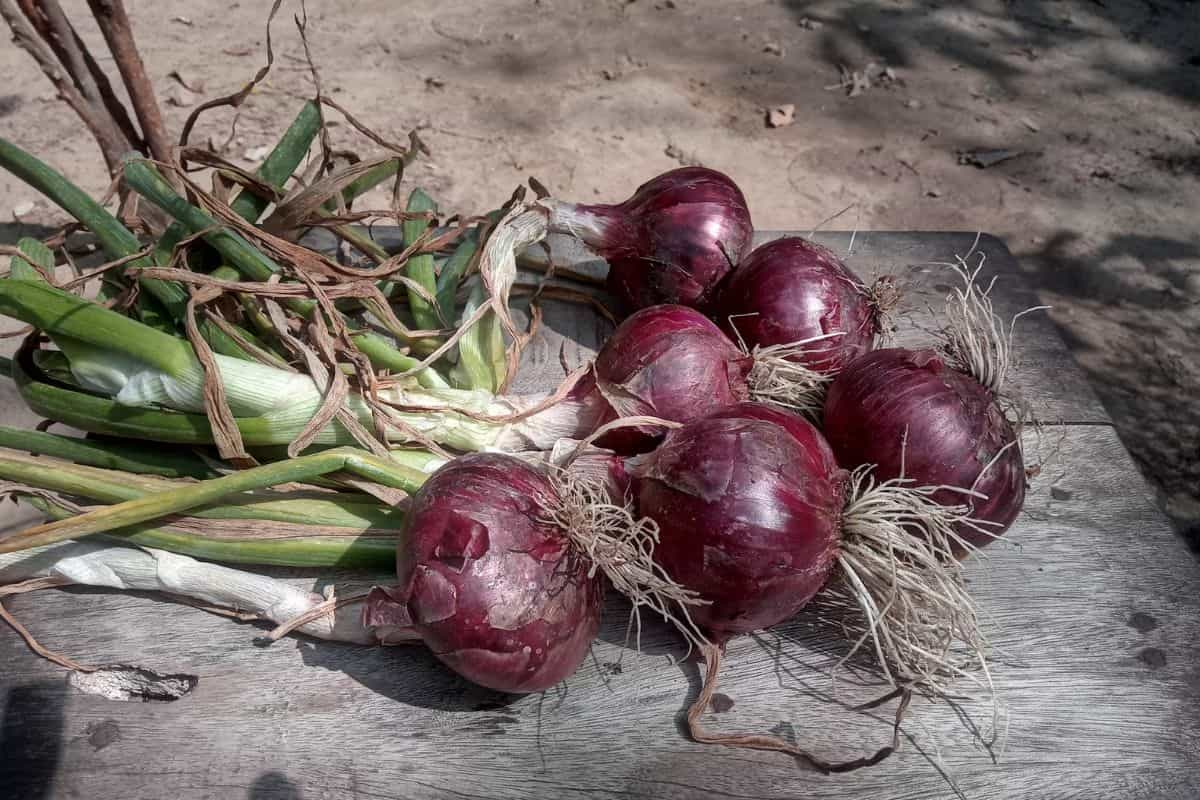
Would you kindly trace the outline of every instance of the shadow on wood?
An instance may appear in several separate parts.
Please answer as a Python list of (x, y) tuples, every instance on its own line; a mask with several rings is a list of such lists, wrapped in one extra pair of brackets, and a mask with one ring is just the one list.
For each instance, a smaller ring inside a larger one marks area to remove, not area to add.
[(62, 682), (45, 681), (11, 686), (0, 709), (0, 783), (3, 796), (31, 800), (51, 797), (56, 773), (62, 753), (64, 686)]

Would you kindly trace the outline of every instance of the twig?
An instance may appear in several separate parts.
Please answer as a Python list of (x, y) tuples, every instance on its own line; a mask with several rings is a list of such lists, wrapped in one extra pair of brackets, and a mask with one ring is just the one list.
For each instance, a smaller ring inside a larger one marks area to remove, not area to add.
[(88, 70), (96, 84), (103, 104), (128, 141), (144, 154), (148, 152), (145, 141), (135, 126), (122, 100), (114, 90), (111, 82), (79, 35), (71, 26), (71, 32), (77, 46), (81, 52)]
[(164, 161), (170, 159), (170, 147), (154, 91), (135, 43), (130, 23), (121, 0), (87, 0), (113, 56), (128, 92), (150, 154), (156, 159)]
[(114, 122), (106, 115), (98, 115), (83, 96), (47, 47), (39, 38), (12, 0), (0, 0), (0, 14), (12, 30), (16, 44), (32, 56), (48, 79), (52, 82), (61, 98), (73, 109), (96, 139), (110, 173), (118, 169), (124, 152), (128, 150), (130, 145)]
[(82, 97), (86, 100), (95, 112), (100, 113), (101, 98), (99, 88), (85, 63), (79, 40), (57, 0), (18, 0), (18, 4), (32, 25), (46, 42), (73, 80)]
[(55, 576), (37, 577), (14, 584), (0, 586), (0, 620), (6, 623), (21, 637), (32, 652), (53, 663), (73, 671), (92, 672), (95, 668), (83, 665), (40, 644), (31, 632), (22, 625), (3, 605), (3, 597), (43, 589), (63, 586), (72, 583), (67, 579)]
[(330, 140), (329, 127), (325, 124), (324, 111), (322, 106), (323, 92), (320, 75), (312, 56), (307, 36), (308, 19), (306, 4), (301, 0), (301, 14), (294, 15), (294, 21), (298, 31), (305, 54), (305, 58), (311, 74), (315, 89), (315, 96), (314, 100), (320, 116), (320, 146), (322, 157), (322, 172), (330, 169), (333, 164), (333, 150)]

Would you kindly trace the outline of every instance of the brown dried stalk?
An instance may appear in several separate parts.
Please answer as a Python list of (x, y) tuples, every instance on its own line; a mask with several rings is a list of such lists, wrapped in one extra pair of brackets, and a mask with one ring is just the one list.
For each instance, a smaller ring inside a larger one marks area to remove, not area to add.
[(121, 0), (88, 0), (89, 5), (112, 54), (128, 92), (150, 153), (155, 159), (164, 160), (170, 158), (170, 148), (154, 91), (135, 43), (130, 23)]
[(132, 146), (108, 112), (91, 104), (78, 88), (74, 79), (37, 34), (12, 0), (0, 0), (0, 14), (12, 30), (15, 43), (31, 55), (49, 80), (53, 83), (60, 97), (74, 110), (97, 141), (110, 173), (120, 169), (121, 158)]
[(782, 752), (804, 759), (819, 771), (825, 774), (848, 772), (878, 764), (894, 753), (900, 746), (900, 727), (911, 698), (911, 691), (903, 690), (895, 695), (901, 698), (896, 711), (891, 742), (878, 750), (872, 755), (841, 762), (828, 761), (799, 746), (788, 742), (776, 736), (763, 734), (725, 734), (711, 733), (702, 726), (701, 719), (715, 693), (722, 660), (721, 648), (716, 645), (706, 645), (703, 649), (706, 666), (701, 692), (696, 701), (689, 707), (686, 718), (690, 735), (697, 742), (749, 749)]
[(186, 334), (204, 370), (204, 405), (215, 443), (222, 458), (240, 467), (254, 465), (254, 461), (245, 450), (236, 419), (228, 403), (224, 384), (214, 355), (210, 347), (199, 331), (196, 321), (196, 306), (219, 297), (219, 290), (203, 289), (194, 292), (188, 302), (184, 321)]
[[(145, 143), (130, 117), (122, 101), (115, 92), (109, 79), (62, 11), (57, 0), (17, 0), (18, 4), (34, 27), (50, 46), (62, 64), (67, 65), (78, 88), (90, 102), (102, 104), (127, 140), (140, 151), (145, 152)], [(83, 69), (78, 70), (74, 64), (83, 64)]]

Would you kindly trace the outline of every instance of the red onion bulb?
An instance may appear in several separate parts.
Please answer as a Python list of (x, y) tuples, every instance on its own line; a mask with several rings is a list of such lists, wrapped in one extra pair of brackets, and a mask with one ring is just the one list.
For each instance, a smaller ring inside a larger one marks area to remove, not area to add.
[(870, 289), (831, 251), (802, 237), (787, 237), (770, 241), (754, 249), (719, 287), (710, 313), (734, 341), (741, 341), (748, 349), (791, 344), (824, 336), (829, 337), (806, 344), (801, 351), (790, 354), (788, 358), (821, 373), (835, 373), (856, 357), (872, 349), (882, 321)]
[(795, 614), (823, 586), (834, 565), (838, 547), (846, 477), (818, 431), (801, 418), (764, 408), (762, 414), (790, 416), (786, 428), (754, 411), (751, 403), (672, 429), (658, 449), (631, 462), (630, 469), (637, 512), (658, 522), (660, 539), (654, 557), (671, 578), (712, 603), (691, 609), (692, 620), (709, 631), (718, 644), (730, 637), (775, 625)]
[(550, 230), (577, 236), (609, 261), (608, 287), (631, 311), (666, 302), (700, 307), (711, 291), (748, 250), (753, 229), (744, 196), (734, 182), (721, 172), (702, 167), (686, 167), (663, 173), (640, 186), (630, 199), (618, 204), (585, 204), (553, 203)]
[(973, 489), (985, 495), (987, 500), (970, 498), (949, 488), (938, 492), (933, 499), (944, 505), (973, 504), (972, 518), (993, 524), (985, 528), (991, 536), (960, 524), (958, 534), (975, 546), (983, 546), (1009, 528), (1023, 505), (1026, 479), (1021, 451), (1014, 430), (997, 403), (994, 394), (975, 379), (946, 365), (935, 351), (892, 348), (874, 351), (850, 363), (831, 383), (824, 408), (824, 433), (842, 465), (851, 468), (866, 464), (876, 464), (875, 475), (880, 481), (905, 476), (919, 485)]
[[(704, 315), (690, 308), (676, 305), (660, 305), (638, 311), (622, 322), (600, 350), (594, 362), (595, 387), (613, 410), (606, 422), (619, 417), (652, 416), (677, 422), (688, 422), (714, 410), (748, 398), (747, 376), (752, 362)], [(597, 442), (602, 446), (624, 453), (641, 452), (651, 448), (663, 431), (637, 429), (614, 430)]]
[(572, 545), (565, 531), (549, 520), (546, 510), (561, 502), (556, 489), (547, 477), (518, 458), (496, 454), (473, 454), (457, 458), (433, 474), (413, 498), (398, 551), (398, 588), (390, 593), (403, 602), (418, 634), (440, 661), (475, 683), (501, 691), (521, 693), (545, 690), (572, 674), (586, 655), (599, 627), (602, 593), (599, 575), (589, 576), (590, 563)]

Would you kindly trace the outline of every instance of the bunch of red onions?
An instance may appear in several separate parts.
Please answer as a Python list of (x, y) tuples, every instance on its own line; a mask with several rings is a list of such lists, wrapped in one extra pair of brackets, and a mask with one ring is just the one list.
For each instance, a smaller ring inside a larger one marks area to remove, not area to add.
[[(1009, 360), (1004, 328), (996, 323), (987, 297), (968, 279), (949, 305), (944, 347), (957, 354), (949, 366), (933, 351), (873, 350), (881, 327), (880, 289), (869, 290), (830, 252), (801, 238), (783, 238), (763, 245), (730, 274), (717, 293), (718, 316), (742, 341), (741, 349), (696, 310), (672, 304), (643, 309), (625, 320), (597, 355), (586, 390), (601, 396), (611, 409), (604, 419), (649, 415), (684, 424), (729, 404), (752, 398), (801, 412), (821, 421), (840, 463), (848, 468), (874, 464), (877, 480), (908, 479), (913, 485), (943, 487), (935, 496), (947, 506), (970, 505), (974, 522), (960, 525), (957, 551), (981, 546), (1005, 532), (1024, 502), (1024, 467), (1015, 429), (999, 406), (999, 394)], [(651, 448), (662, 431), (643, 427), (606, 434), (598, 443), (627, 454)]]
[[(699, 720), (716, 685), (722, 645), (731, 637), (776, 625), (800, 612), (818, 592), (837, 593), (862, 609), (864, 647), (868, 645), (896, 687), (934, 686), (982, 661), (983, 645), (954, 554), (998, 535), (1011, 523), (1023, 501), (1024, 473), (1015, 435), (997, 400), (1008, 360), (1008, 340), (997, 334), (989, 301), (967, 281), (943, 342), (948, 359), (929, 351), (874, 350), (882, 326), (880, 300), (834, 254), (801, 238), (766, 243), (739, 264), (751, 231), (741, 195), (725, 175), (689, 168), (660, 176), (619, 206), (553, 206), (554, 225), (589, 239), (611, 262), (610, 286), (637, 310), (619, 326), (570, 400), (605, 409), (601, 423), (628, 418), (638, 427), (607, 432), (597, 443), (629, 456), (605, 460), (616, 495), (627, 491), (636, 515), (595, 494), (580, 494), (511, 456), (477, 455), (457, 459), (429, 479), (414, 499), (398, 559), (399, 584), (374, 596), (370, 614), (425, 641), (442, 661), (473, 681), (508, 692), (543, 690), (575, 671), (597, 629), (603, 574), (633, 601), (671, 617), (709, 662), (704, 691), (687, 716), (695, 739), (799, 753), (829, 771), (878, 762), (896, 745), (847, 764), (832, 764), (777, 739), (709, 734)], [(765, 353), (818, 377), (824, 431), (780, 406), (805, 407), (761, 390), (754, 377)], [(624, 532), (596, 531), (597, 506), (620, 510)], [(699, 310), (663, 299), (703, 306), (739, 343)], [(774, 408), (747, 400), (774, 400)], [(984, 320), (992, 334), (977, 333)]]

